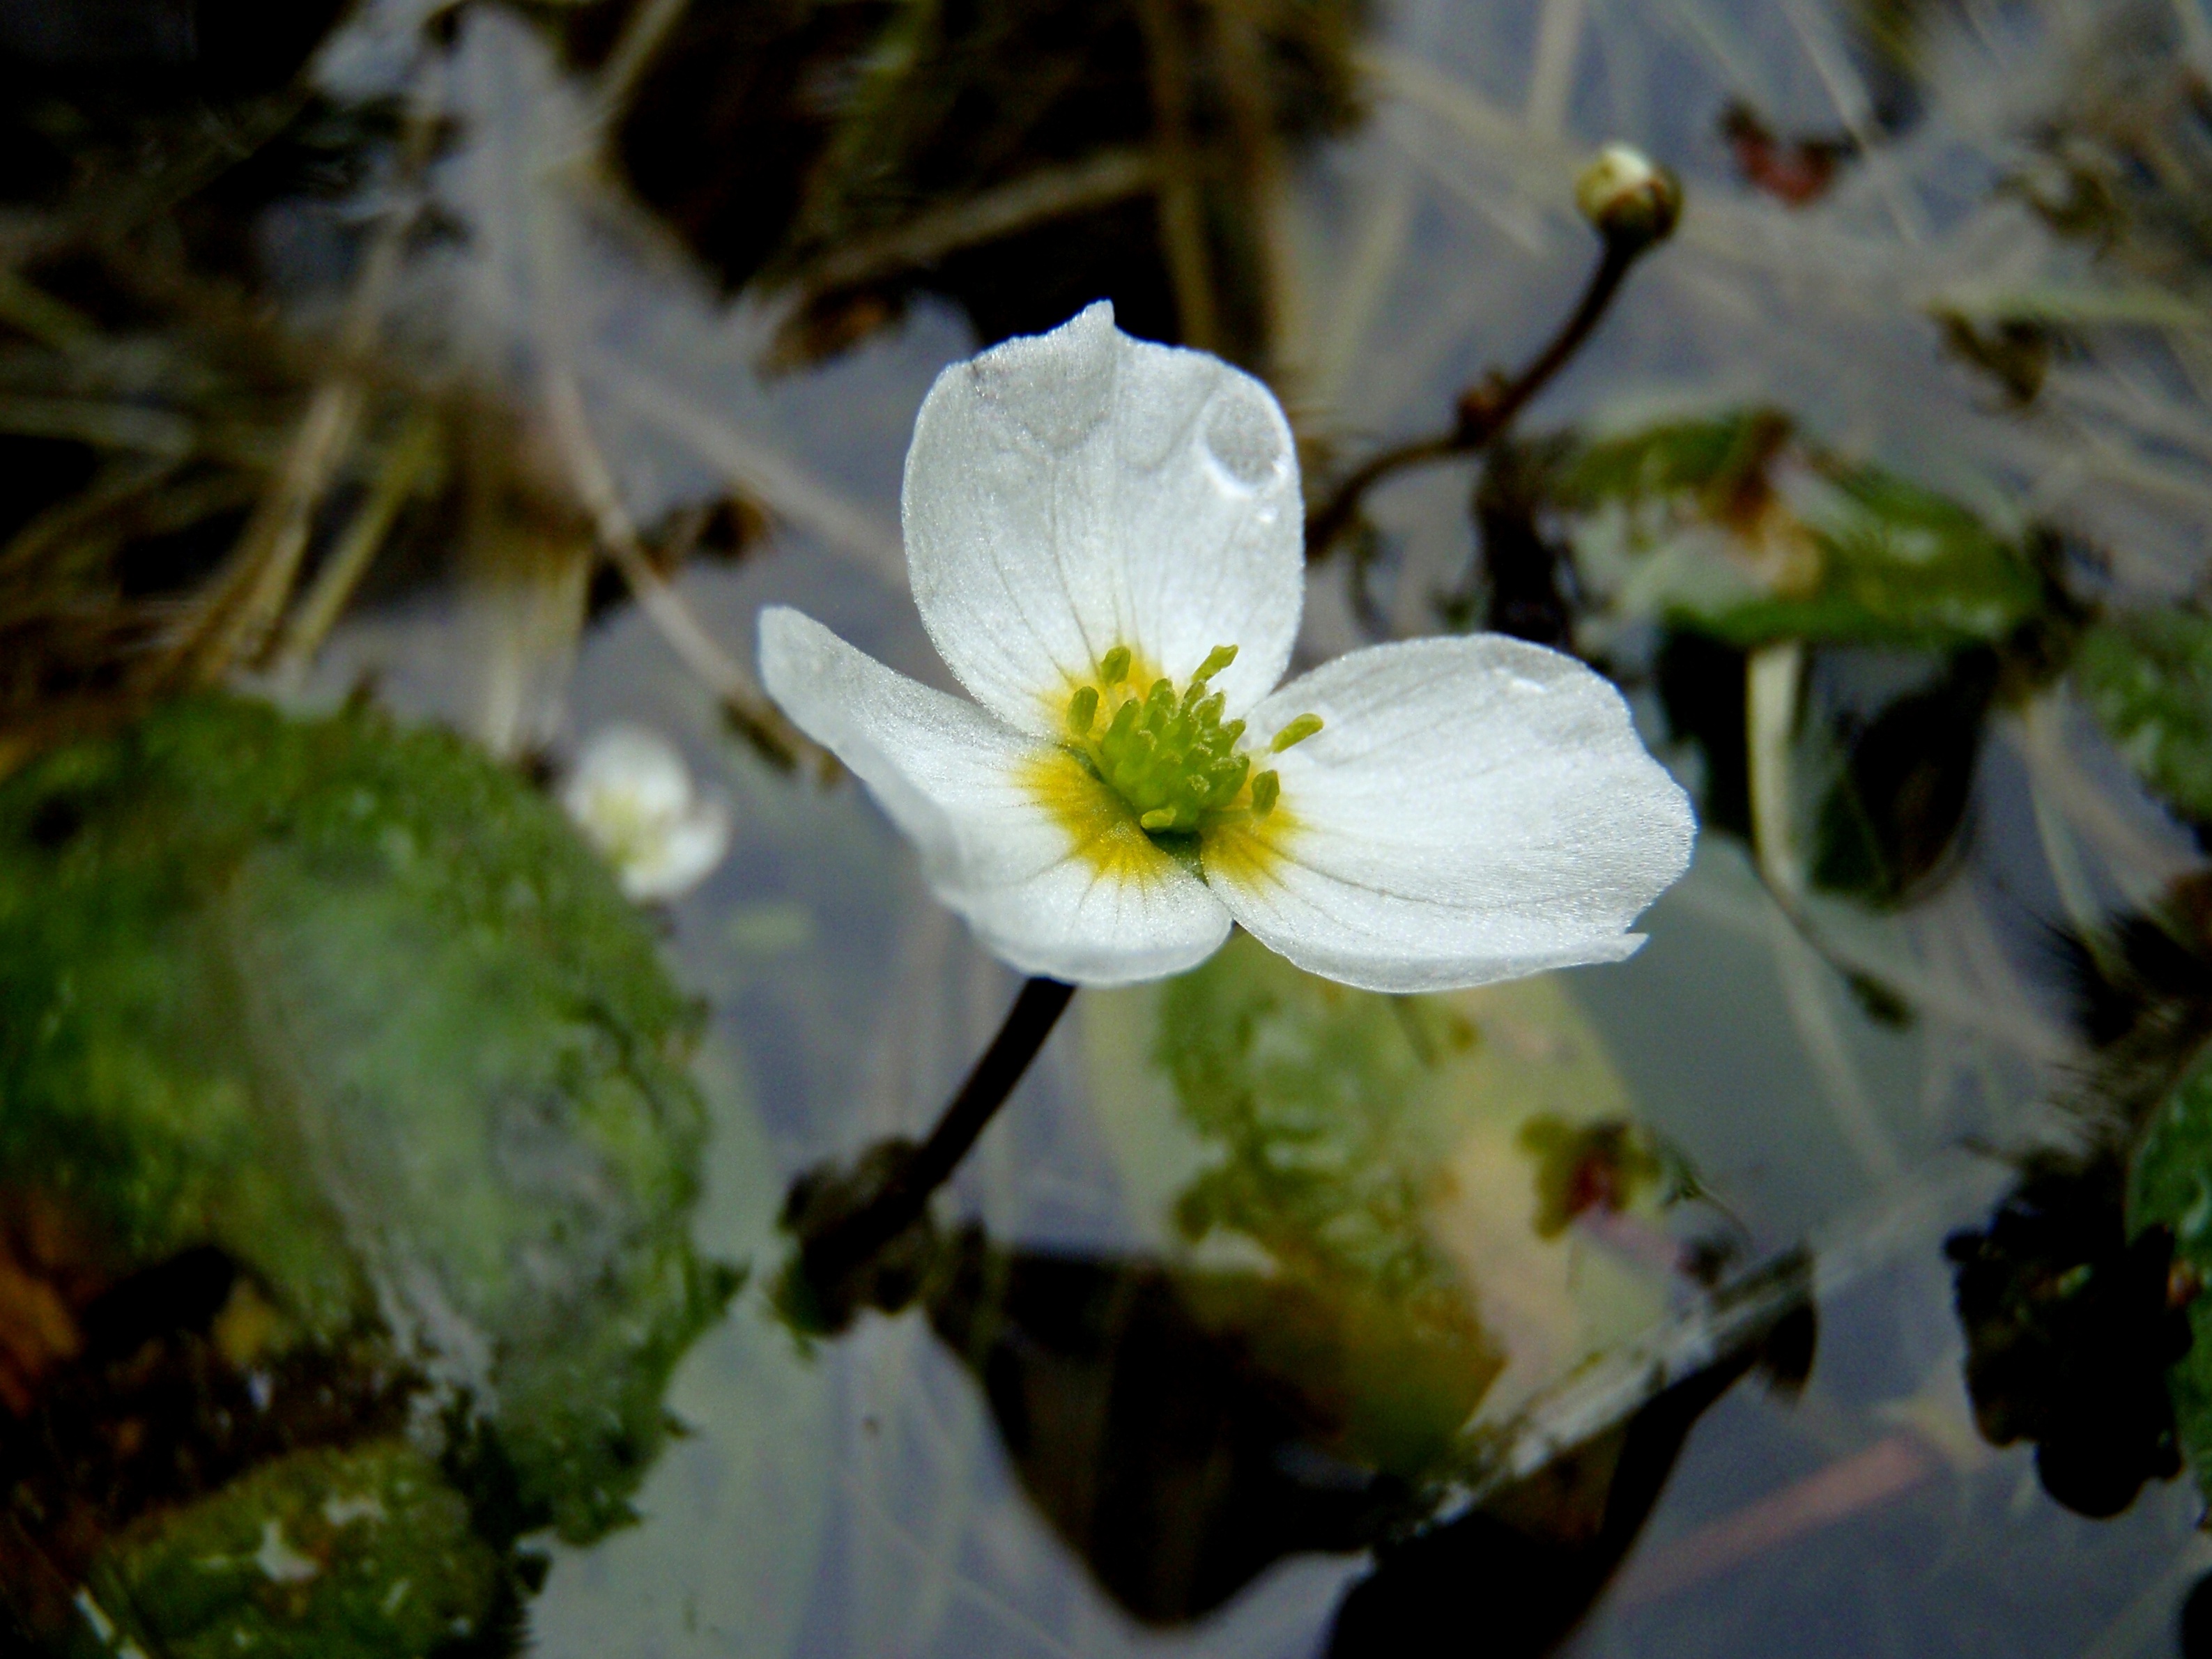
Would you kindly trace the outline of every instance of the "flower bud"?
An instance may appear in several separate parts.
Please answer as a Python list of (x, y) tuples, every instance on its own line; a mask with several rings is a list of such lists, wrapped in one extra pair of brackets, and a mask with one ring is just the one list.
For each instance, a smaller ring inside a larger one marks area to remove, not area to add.
[(1639, 247), (1663, 240), (1672, 232), (1680, 216), (1682, 199), (1680, 184), (1672, 171), (1656, 163), (1636, 148), (1620, 143), (1605, 146), (1577, 178), (1575, 197), (1580, 211), (1606, 238)]

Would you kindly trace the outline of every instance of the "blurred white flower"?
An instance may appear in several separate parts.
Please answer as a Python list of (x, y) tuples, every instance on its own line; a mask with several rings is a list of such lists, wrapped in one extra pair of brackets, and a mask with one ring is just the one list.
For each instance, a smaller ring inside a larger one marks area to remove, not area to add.
[(732, 816), (725, 800), (698, 791), (681, 753), (660, 734), (636, 726), (617, 724), (598, 732), (586, 746), (561, 793), (562, 805), (585, 836), (614, 867), (624, 895), (639, 902), (673, 899), (696, 887), (726, 854), (732, 836)]
[(974, 702), (898, 676), (793, 610), (768, 609), (759, 623), (762, 677), (787, 714), (858, 775), (922, 852), (927, 879), (993, 951), (1023, 971), (1085, 984), (1122, 983), (1182, 971), (1211, 954), (1237, 922), (1301, 968), (1389, 992), (1466, 986), (1628, 955), (1642, 942), (1626, 927), (1686, 866), (1695, 825), (1684, 794), (1641, 745), (1619, 693), (1573, 658), (1500, 635), (1426, 639), (1355, 651), (1281, 688), (1303, 605), (1303, 506), (1291, 432), (1266, 387), (1209, 356), (1129, 339), (1100, 303), (1048, 335), (1010, 341), (943, 373), (921, 406), (907, 462), (902, 506), (911, 585), (931, 639)]

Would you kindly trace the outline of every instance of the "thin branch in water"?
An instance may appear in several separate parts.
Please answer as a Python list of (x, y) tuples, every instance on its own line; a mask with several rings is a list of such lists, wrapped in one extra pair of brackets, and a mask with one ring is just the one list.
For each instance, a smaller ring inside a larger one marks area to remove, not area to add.
[(1449, 431), (1387, 449), (1371, 457), (1349, 474), (1307, 518), (1306, 542), (1309, 560), (1323, 559), (1354, 520), (1368, 491), (1388, 477), (1409, 468), (1482, 450), (1503, 433), (1519, 413), (1565, 365), (1595, 331), (1636, 261), (1656, 242), (1657, 238), (1607, 234), (1599, 258), (1576, 307), (1541, 351), (1514, 378), (1495, 375), (1460, 395), (1455, 424)]
[(599, 74), (594, 91), (593, 125), (601, 134), (611, 130), (636, 89), (638, 82), (687, 9), (690, 0), (641, 0), (623, 30)]
[(1301, 281), (1286, 223), (1286, 170), (1267, 70), (1266, 44), (1255, 17), (1229, 5), (1209, 8), (1212, 48), (1240, 173), (1237, 184), (1250, 216), (1255, 257), (1253, 271), (1267, 377), (1279, 396), (1288, 395), (1298, 376), (1306, 335)]

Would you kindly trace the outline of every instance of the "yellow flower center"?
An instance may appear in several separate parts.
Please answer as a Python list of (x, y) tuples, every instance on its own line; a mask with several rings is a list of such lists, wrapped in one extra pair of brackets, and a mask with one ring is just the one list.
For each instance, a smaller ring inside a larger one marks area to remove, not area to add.
[[(1209, 688), (1209, 680), (1235, 660), (1235, 645), (1215, 647), (1181, 692), (1164, 676), (1142, 687), (1130, 677), (1134, 655), (1127, 646), (1117, 644), (1100, 659), (1096, 683), (1079, 685), (1066, 705), (1066, 729), (1072, 745), (1094, 774), (1124, 801), (1147, 836), (1184, 836), (1239, 820), (1264, 818), (1275, 808), (1280, 778), (1272, 769), (1254, 773), (1251, 757), (1239, 750), (1247, 723), (1222, 719), (1225, 698)], [(1318, 716), (1301, 714), (1276, 735), (1271, 748), (1277, 753), (1322, 728)]]

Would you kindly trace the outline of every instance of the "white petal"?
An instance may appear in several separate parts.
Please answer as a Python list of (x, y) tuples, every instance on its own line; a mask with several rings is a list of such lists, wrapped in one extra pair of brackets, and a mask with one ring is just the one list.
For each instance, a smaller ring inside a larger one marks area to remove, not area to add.
[(1240, 657), (1213, 681), (1233, 717), (1266, 696), (1286, 667), (1303, 599), (1303, 509), (1291, 434), (1273, 396), (1261, 382), (1205, 354), (1139, 342), (1116, 331), (1110, 306), (1101, 301), (1050, 334), (1011, 340), (940, 374), (919, 413), (904, 475), (902, 515), (914, 594), (934, 643), (961, 683), (985, 706), (1022, 729), (1049, 736), (1073, 684), (1091, 678), (1097, 660), (1117, 644), (1128, 645), (1150, 668), (1182, 682), (1217, 644), (1237, 644)]
[(640, 902), (672, 900), (691, 891), (709, 876), (726, 855), (732, 836), (732, 821), (727, 803), (715, 797), (698, 800), (683, 816), (665, 821), (655, 839), (618, 866), (619, 882), (626, 896)]
[(599, 730), (584, 747), (562, 796), (571, 812), (583, 818), (604, 799), (619, 799), (639, 815), (658, 817), (682, 816), (693, 802), (693, 782), (683, 756), (672, 743), (655, 732), (628, 724), (617, 724)]
[(1203, 882), (1151, 843), (1119, 806), (1084, 830), (1081, 794), (1068, 811), (1069, 789), (1103, 790), (1064, 750), (1015, 731), (967, 702), (927, 688), (884, 666), (794, 610), (769, 608), (760, 617), (760, 666), (763, 684), (788, 715), (858, 775), (922, 854), (925, 874), (939, 899), (967, 919), (988, 950), (1022, 971), (1082, 984), (1115, 985), (1173, 974), (1205, 959), (1228, 935), (1229, 915)]
[(1209, 846), (1206, 876), (1239, 922), (1271, 948), (1317, 974), (1376, 990), (1410, 991), (1474, 985), (1556, 967), (1624, 958), (1642, 943), (1624, 930), (1686, 868), (1696, 826), (1686, 797), (1639, 742), (1620, 695), (1605, 680), (1569, 656), (1499, 635), (1410, 641), (1352, 653), (1285, 687), (1254, 712), (1251, 729), (1261, 744), (1299, 713), (1319, 714), (1324, 729), (1271, 761), (1281, 773), (1281, 803), (1255, 857)]

